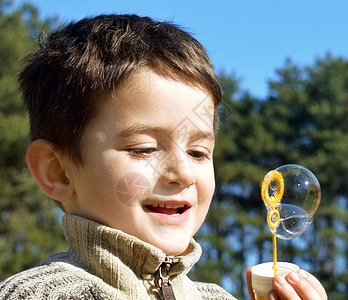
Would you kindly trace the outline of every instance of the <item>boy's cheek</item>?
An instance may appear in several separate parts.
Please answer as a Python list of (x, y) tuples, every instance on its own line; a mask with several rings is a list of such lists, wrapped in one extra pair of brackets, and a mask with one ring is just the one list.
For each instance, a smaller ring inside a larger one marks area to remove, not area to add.
[(209, 208), (214, 194), (215, 188), (215, 180), (214, 176), (205, 176), (205, 180), (202, 180), (200, 185), (199, 186), (200, 192), (199, 190), (200, 196), (200, 205), (205, 206), (206, 206), (206, 208), (207, 212)]
[(127, 206), (132, 207), (140, 205), (141, 200), (147, 198), (151, 193), (151, 185), (148, 179), (143, 175), (139, 173), (133, 172), (125, 175), (119, 180), (116, 186), (116, 195), (121, 204)]

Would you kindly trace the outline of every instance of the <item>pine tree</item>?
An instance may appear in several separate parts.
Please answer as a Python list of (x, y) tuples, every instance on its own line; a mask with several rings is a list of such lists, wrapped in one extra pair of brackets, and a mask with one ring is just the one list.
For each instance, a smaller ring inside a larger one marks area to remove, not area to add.
[(240, 298), (244, 295), (247, 300), (243, 279), (244, 271), (253, 264), (272, 260), (271, 234), (266, 225), (266, 211), (260, 196), (260, 182), (268, 171), (289, 163), (302, 165), (312, 171), (318, 177), (322, 190), (322, 201), (312, 223), (303, 235), (291, 241), (278, 240), (278, 258), (283, 261), (294, 262), (318, 276), (326, 288), (330, 299), (345, 299), (347, 291), (347, 280), (348, 276), (346, 268), (348, 247), (347, 231), (348, 209), (347, 179), (348, 165), (348, 121), (348, 62), (342, 58), (334, 58), (329, 54), (310, 66), (299, 67), (287, 59), (284, 67), (277, 70), (277, 79), (270, 82), (270, 95), (263, 100), (255, 99), (246, 93), (238, 92), (238, 82), (232, 77), (222, 73), (221, 80), (224, 91), (224, 98), (221, 113), (222, 124), (215, 151), (216, 191), (209, 215), (203, 228), (197, 237), (207, 252), (193, 274), (195, 278), (202, 280), (214, 280)]
[(318, 177), (322, 190), (322, 201), (311, 228), (311, 235), (305, 235), (305, 247), (295, 253), (296, 258), (301, 261), (310, 263), (310, 269), (321, 278), (333, 299), (344, 299), (347, 291), (347, 269), (340, 266), (347, 263), (347, 240), (345, 232), (347, 228), (348, 213), (347, 209), (348, 203), (347, 182), (348, 162), (346, 158), (348, 154), (348, 116), (347, 112), (348, 104), (348, 62), (342, 58), (333, 58), (329, 53), (322, 59), (317, 59), (314, 65), (300, 68), (288, 61), (284, 69), (278, 71), (279, 81), (271, 83), (273, 96), (270, 100), (276, 107), (277, 115), (273, 119), (283, 123), (283, 132), (277, 136), (284, 149), (292, 150), (282, 153), (287, 160), (307, 167)]
[(32, 6), (27, 4), (18, 9), (14, 9), (11, 1), (0, 0), (0, 128), (0, 258), (0, 280), (20, 271), (34, 266), (50, 254), (62, 249), (65, 244), (62, 232), (60, 228), (57, 210), (49, 199), (40, 191), (26, 166), (25, 158), (26, 148), (29, 142), (28, 137), (28, 124), (27, 115), (22, 105), (18, 91), (17, 76), (20, 58), (28, 51), (34, 49), (35, 45), (32, 34), (38, 32), (38, 28), (46, 29), (54, 20), (40, 22), (38, 18), (38, 11)]

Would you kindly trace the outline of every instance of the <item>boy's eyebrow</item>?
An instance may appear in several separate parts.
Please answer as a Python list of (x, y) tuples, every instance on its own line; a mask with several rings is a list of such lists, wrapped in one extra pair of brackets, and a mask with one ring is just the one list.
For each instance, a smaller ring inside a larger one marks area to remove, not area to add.
[[(131, 126), (120, 132), (119, 135), (123, 137), (127, 137), (138, 134), (167, 132), (170, 130), (166, 127), (152, 126), (137, 124), (135, 124)], [(176, 130), (178, 135), (182, 136), (187, 135), (190, 140), (205, 139), (211, 140), (215, 140), (216, 139), (216, 135), (214, 131), (207, 131), (195, 130), (187, 132), (188, 131), (181, 132), (180, 130)], [(175, 131), (171, 130), (169, 135), (168, 136), (174, 133)]]
[(216, 135), (215, 132), (211, 131), (206, 131), (194, 130), (196, 131), (189, 132), (189, 139), (192, 140), (204, 139), (209, 140), (214, 140), (216, 139)]
[(138, 134), (151, 133), (156, 133), (160, 132), (165, 131), (165, 128), (155, 126), (151, 126), (138, 124), (135, 124), (131, 126), (120, 132), (119, 135), (123, 137), (127, 137)]

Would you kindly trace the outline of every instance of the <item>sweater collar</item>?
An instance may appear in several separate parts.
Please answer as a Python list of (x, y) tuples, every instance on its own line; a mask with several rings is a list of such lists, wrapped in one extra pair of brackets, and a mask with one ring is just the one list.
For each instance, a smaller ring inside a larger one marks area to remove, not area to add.
[[(165, 260), (166, 256), (163, 251), (133, 236), (116, 229), (111, 228), (87, 219), (73, 215), (64, 215), (63, 222), (64, 233), (70, 247), (69, 251), (76, 263), (93, 274), (98, 276), (111, 285), (118, 276), (121, 267), (129, 268), (139, 277), (145, 279), (151, 279), (154, 274)], [(178, 262), (171, 266), (170, 275), (187, 274), (194, 264), (199, 260), (201, 253), (201, 247), (192, 239), (190, 243), (188, 253), (184, 256), (178, 256)]]

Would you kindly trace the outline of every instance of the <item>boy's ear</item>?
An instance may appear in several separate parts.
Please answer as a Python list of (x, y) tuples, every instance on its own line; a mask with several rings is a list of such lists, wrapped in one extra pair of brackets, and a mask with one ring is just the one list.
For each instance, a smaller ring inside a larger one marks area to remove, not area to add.
[(71, 183), (69, 179), (66, 175), (66, 158), (56, 148), (54, 144), (46, 140), (39, 139), (41, 140), (36, 140), (29, 145), (27, 152), (27, 164), (33, 176), (42, 190), (52, 199), (62, 202), (69, 200), (72, 196), (74, 191)]

